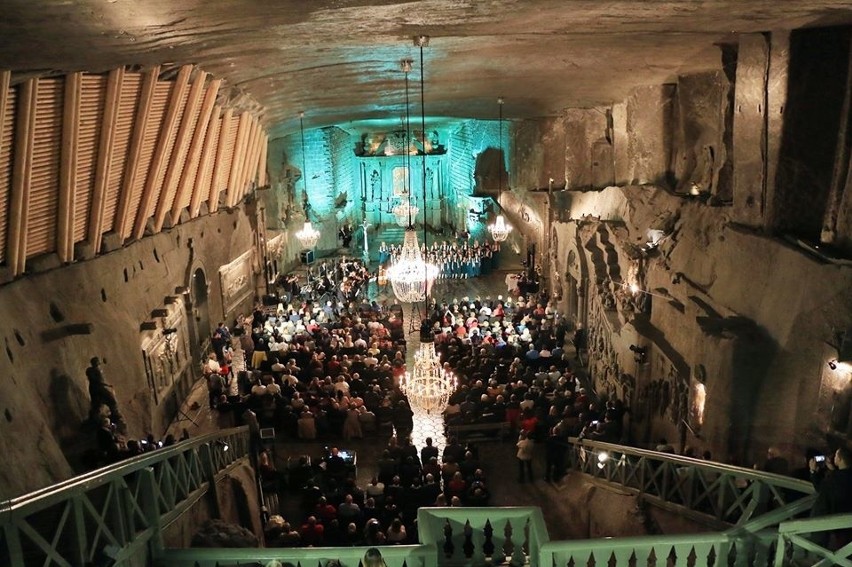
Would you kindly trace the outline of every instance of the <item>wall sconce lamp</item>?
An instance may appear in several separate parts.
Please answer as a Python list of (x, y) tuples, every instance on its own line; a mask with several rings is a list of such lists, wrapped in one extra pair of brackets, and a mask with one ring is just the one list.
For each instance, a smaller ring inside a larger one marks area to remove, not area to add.
[(829, 368), (832, 370), (836, 370), (837, 368), (837, 361), (835, 360), (830, 360), (828, 363)]
[(642, 347), (635, 345), (630, 345), (628, 349), (634, 353), (634, 359), (636, 363), (640, 364), (644, 364), (647, 360), (647, 347)]

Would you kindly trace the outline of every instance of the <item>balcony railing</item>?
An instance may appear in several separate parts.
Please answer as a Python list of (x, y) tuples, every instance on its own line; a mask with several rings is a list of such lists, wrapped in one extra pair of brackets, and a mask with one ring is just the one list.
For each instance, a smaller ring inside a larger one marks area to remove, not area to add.
[(776, 518), (776, 523), (792, 517), (811, 505), (814, 489), (811, 483), (789, 477), (696, 459), (612, 444), (572, 439), (570, 451), (570, 462), (573, 469), (591, 476), (598, 481), (616, 485), (641, 496), (649, 502), (718, 529), (726, 529), (733, 525), (743, 525), (765, 513), (782, 509), (789, 511), (788, 515)]
[(225, 565), (232, 567), (265, 565), (274, 560), (300, 567), (325, 567), (331, 562), (336, 562), (341, 567), (378, 567), (382, 564), (377, 561), (371, 561), (367, 553), (372, 549), (378, 550), (385, 567), (437, 567), (437, 553), (433, 545), (401, 545), (399, 546), (382, 546), (378, 548), (358, 547), (323, 548), (275, 548), (253, 549), (166, 549), (158, 557), (154, 565), (161, 567), (216, 567)]
[(634, 537), (630, 538), (605, 538), (592, 540), (556, 541), (545, 545), (542, 551), (541, 564), (548, 567), (586, 566), (591, 567), (612, 567), (656, 565), (702, 567), (725, 565), (737, 567), (770, 565), (774, 533), (762, 534), (757, 538), (732, 538), (722, 533)]
[(495, 564), (510, 562), (514, 565), (529, 565), (538, 567), (541, 547), (549, 541), (549, 535), (539, 507), (510, 507), (492, 508), (460, 507), (456, 508), (421, 508), (418, 512), (418, 529), (421, 542), (437, 545), (439, 557), (438, 564), (466, 564), (481, 565), (486, 563)]
[(206, 492), (208, 482), (217, 473), (247, 454), (248, 442), (247, 427), (226, 430), (190, 440), (81, 475), (33, 493), (0, 504), (0, 565), (14, 567), (37, 565), (81, 566), (96, 563), (105, 554), (118, 563), (138, 553), (147, 551), (149, 543), (155, 551), (160, 547), (160, 526), (183, 513)]
[[(785, 522), (780, 525), (777, 532), (777, 540), (775, 560), (775, 566), (802, 565), (825, 567), (837, 565), (852, 567), (852, 514), (842, 514)], [(826, 546), (839, 547), (839, 549), (830, 549)]]

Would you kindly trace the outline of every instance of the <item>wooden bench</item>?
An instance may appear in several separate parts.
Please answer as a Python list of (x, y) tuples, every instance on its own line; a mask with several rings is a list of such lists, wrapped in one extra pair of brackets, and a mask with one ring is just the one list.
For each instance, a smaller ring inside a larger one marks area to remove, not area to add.
[(460, 441), (467, 440), (478, 440), (482, 441), (495, 440), (503, 441), (511, 434), (511, 425), (507, 422), (501, 422), (497, 423), (484, 423), (453, 425), (447, 426), (447, 433), (448, 437), (454, 437)]

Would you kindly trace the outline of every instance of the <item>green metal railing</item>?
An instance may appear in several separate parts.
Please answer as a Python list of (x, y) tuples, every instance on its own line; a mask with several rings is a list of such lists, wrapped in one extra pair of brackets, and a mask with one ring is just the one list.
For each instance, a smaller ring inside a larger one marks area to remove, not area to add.
[(0, 565), (14, 567), (37, 565), (45, 566), (80, 567), (99, 562), (104, 555), (119, 564), (136, 555), (161, 548), (160, 526), (169, 522), (184, 512), (206, 492), (209, 479), (248, 453), (248, 430), (243, 426), (190, 440), (81, 475), (41, 490), (0, 504)]
[[(163, 551), (155, 561), (155, 565), (163, 567), (213, 567), (226, 565), (230, 567), (256, 567), (275, 560), (298, 567), (325, 567), (331, 562), (338, 563), (340, 567), (352, 567), (367, 566), (369, 562), (365, 558), (370, 547), (341, 547), (339, 548), (285, 548), (243, 549), (168, 549)], [(401, 545), (399, 546), (383, 546), (378, 549), (386, 567), (437, 567), (437, 553), (434, 545)]]
[[(775, 560), (774, 566), (779, 567), (790, 565), (804, 565), (826, 567), (835, 565), (852, 567), (852, 514), (844, 514), (784, 522), (778, 527)], [(843, 545), (838, 550), (830, 549), (825, 546), (832, 544)], [(831, 541), (839, 531), (839, 538), (835, 541)]]
[[(574, 469), (592, 476), (595, 482), (614, 484), (665, 508), (727, 529), (709, 533), (551, 542), (539, 507), (473, 508), (420, 508), (417, 519), (420, 545), (378, 547), (385, 567), (426, 567), (498, 564), (539, 567), (667, 565), (757, 567), (804, 565), (839, 565), (852, 567), (852, 545), (837, 544), (852, 531), (852, 514), (799, 520), (794, 517), (807, 513), (815, 499), (811, 485), (795, 479), (628, 447), (586, 441), (573, 443), (571, 453)], [(248, 433), (246, 427), (214, 433), (83, 475), (31, 494), (2, 503), (0, 510), (0, 565), (14, 567), (35, 565), (77, 567), (100, 563), (116, 565), (153, 565), (168, 567), (258, 566), (276, 560), (299, 567), (326, 567), (331, 561), (342, 567), (369, 567), (380, 564), (367, 557), (368, 548), (224, 549), (163, 549), (160, 529), (185, 512), (207, 492), (214, 476), (248, 454)]]
[(599, 566), (615, 567), (632, 565), (641, 566), (653, 565), (703, 567), (726, 565), (737, 567), (769, 565), (774, 533), (763, 534), (758, 538), (748, 540), (731, 538), (721, 533), (634, 537), (630, 538), (606, 538), (591, 540), (565, 541), (552, 542), (543, 547), (541, 564), (550, 567), (586, 566), (591, 567)]
[(438, 564), (458, 563), (481, 565), (487, 563), (498, 564), (508, 561), (515, 565), (529, 565), (539, 567), (540, 551), (550, 538), (539, 507), (504, 507), (496, 508), (460, 507), (455, 508), (419, 508), (418, 513), (418, 531), (421, 542), (436, 545), (440, 556)]
[(776, 518), (776, 523), (792, 517), (803, 510), (803, 503), (799, 500), (805, 499), (804, 510), (810, 507), (814, 490), (811, 483), (789, 477), (696, 459), (613, 444), (572, 439), (569, 452), (572, 469), (592, 476), (596, 481), (614, 485), (639, 495), (646, 501), (712, 527), (723, 530), (733, 525), (743, 525), (768, 512), (783, 509), (788, 515)]

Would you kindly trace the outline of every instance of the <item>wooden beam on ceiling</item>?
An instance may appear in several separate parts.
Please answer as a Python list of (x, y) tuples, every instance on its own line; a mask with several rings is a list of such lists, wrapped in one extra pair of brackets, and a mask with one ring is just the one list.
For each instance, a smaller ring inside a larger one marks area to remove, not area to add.
[(202, 151), (207, 145), (207, 139), (211, 137), (208, 132), (212, 130), (211, 123), (211, 118), (214, 114), (216, 98), (222, 81), (218, 79), (212, 81), (208, 86), (197, 121), (186, 161), (171, 210), (171, 220), (173, 225), (178, 223), (183, 202), (190, 193), (190, 209), (195, 201), (195, 195), (199, 192), (192, 190), (200, 185), (200, 163)]
[(111, 70), (108, 79), (94, 179), (94, 184), (89, 213), (87, 239), (91, 246), (96, 254), (100, 249), (104, 223), (104, 214), (108, 181), (110, 176), (121, 91), (125, 73), (124, 66)]
[(56, 248), (61, 262), (66, 263), (72, 262), (74, 258), (74, 231), (75, 197), (77, 190), (77, 169), (83, 72), (74, 72), (66, 75), (65, 80), (60, 162), (59, 195), (57, 226), (57, 243)]
[(261, 154), (259, 160), (259, 187), (264, 187), (268, 186), (267, 166), (269, 135), (264, 132), (261, 144)]
[(247, 112), (243, 112), (240, 117), (238, 125), (237, 134), (229, 173), (226, 197), (226, 203), (228, 207), (232, 207), (235, 203), (237, 194), (239, 177), (247, 143), (247, 138), (251, 123), (251, 114)]
[(146, 72), (141, 89), (139, 102), (134, 120), (134, 125), (127, 158), (124, 176), (118, 202), (114, 232), (121, 236), (127, 233), (133, 185), (138, 174), (138, 164), (141, 153), (147, 125), (159, 72), (159, 67), (154, 67)]
[[(9, 102), (9, 91), (11, 80), (11, 70), (0, 70), (0, 154), (3, 150), (2, 145), (5, 130), (14, 126), (6, 122), (6, 115)], [(0, 195), (0, 210), (3, 214), (8, 215), (8, 186), (0, 188), (6, 194)], [(4, 261), (7, 257), (7, 241), (4, 239), (6, 235), (5, 233), (0, 236), (0, 261)], [(11, 136), (10, 140), (14, 141), (14, 136)], [(10, 148), (9, 154), (11, 157), (12, 153)]]
[(196, 118), (196, 110), (202, 102), (203, 90), (208, 74), (200, 70), (192, 83), (170, 158), (160, 196), (154, 216), (154, 232), (161, 231), (167, 214), (172, 210), (173, 204), (179, 203), (177, 192), (180, 184), (181, 171), (186, 170), (186, 162), (185, 158), (189, 144), (195, 131), (193, 122)]
[[(180, 70), (172, 88), (165, 115), (155, 148), (136, 216), (134, 227), (131, 236), (138, 240), (144, 235), (145, 229), (157, 186), (170, 157), (168, 153), (169, 146), (168, 142), (172, 137), (177, 126), (177, 117), (181, 109), (180, 107), (188, 81), (192, 71), (192, 65), (183, 65)], [(164, 196), (161, 188), (161, 201)]]
[(227, 140), (233, 121), (233, 110), (229, 108), (225, 112), (222, 118), (219, 136), (219, 142), (214, 163), (214, 168), (209, 200), (208, 204), (209, 212), (213, 213), (218, 210), (219, 200), (219, 195), (223, 181), (222, 180), (225, 172), (222, 171)]
[(9, 225), (6, 256), (8, 265), (12, 268), (14, 276), (24, 273), (26, 261), (26, 238), (29, 196), (31, 187), (32, 161), (34, 141), (38, 84), (38, 78), (30, 78), (20, 85), (16, 122), (14, 157), (9, 215)]
[(245, 194), (247, 189), (247, 181), (249, 177), (249, 171), (252, 158), (256, 145), (256, 140), (259, 127), (258, 121), (253, 117), (251, 117), (242, 161), (239, 165), (237, 184), (232, 206), (239, 202)]
[(212, 114), (205, 138), (198, 170), (192, 190), (189, 210), (191, 219), (199, 216), (201, 204), (205, 199), (209, 199), (212, 185), (212, 176), (210, 172), (213, 167), (213, 161), (218, 147), (216, 143), (219, 139), (221, 129), (222, 119), (220, 115), (222, 107), (214, 106)]

